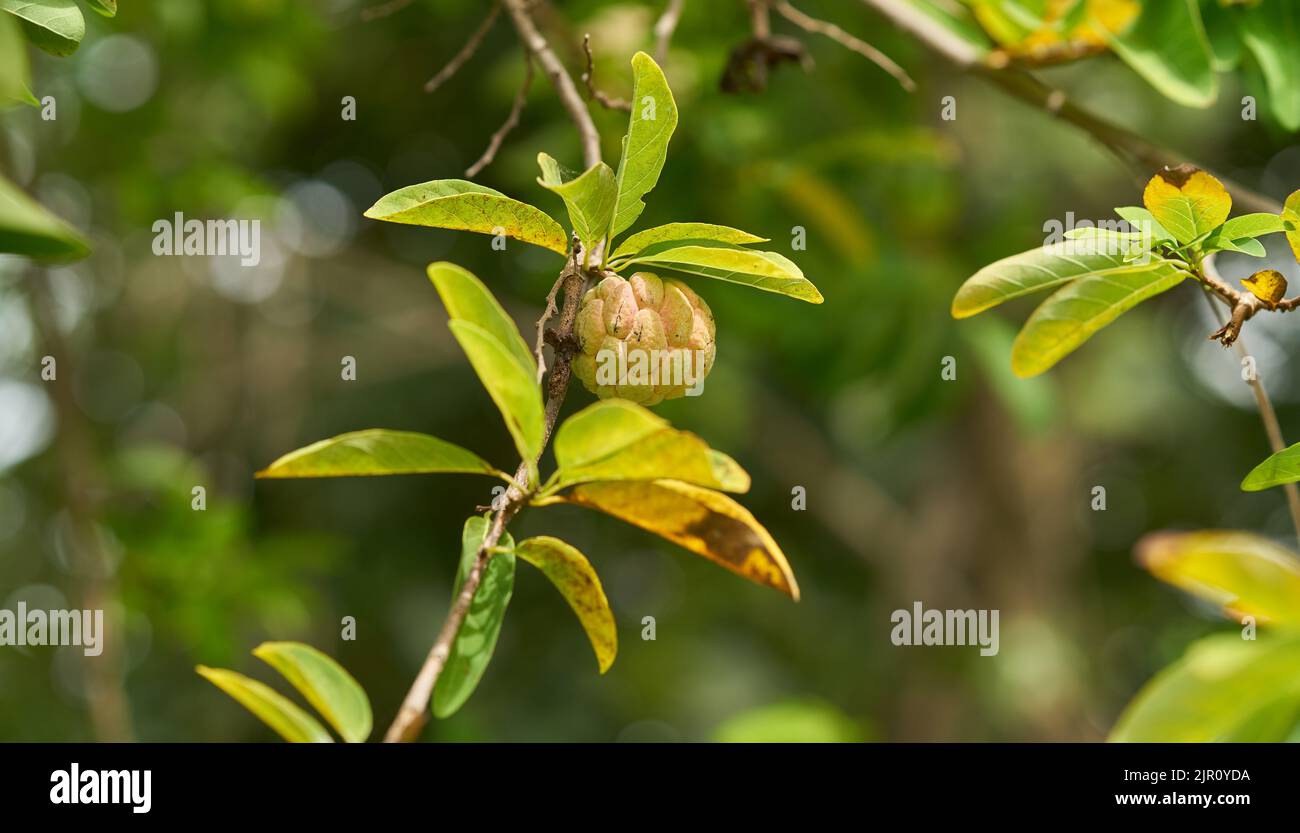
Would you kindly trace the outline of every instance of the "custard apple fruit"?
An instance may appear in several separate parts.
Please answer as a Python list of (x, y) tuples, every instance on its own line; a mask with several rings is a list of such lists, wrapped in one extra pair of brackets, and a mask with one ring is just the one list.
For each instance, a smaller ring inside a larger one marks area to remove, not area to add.
[(584, 295), (574, 327), (580, 348), (571, 367), (586, 388), (602, 399), (616, 396), (647, 406), (698, 391), (715, 360), (715, 322), (708, 304), (685, 284), (647, 272), (636, 272), (628, 279), (611, 274)]

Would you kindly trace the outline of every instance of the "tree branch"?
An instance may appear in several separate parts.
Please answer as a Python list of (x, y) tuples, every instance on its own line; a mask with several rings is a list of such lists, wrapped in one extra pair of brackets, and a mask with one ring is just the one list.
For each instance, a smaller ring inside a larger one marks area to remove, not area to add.
[(470, 36), (464, 45), (442, 69), (425, 84), (424, 89), (425, 93), (431, 93), (448, 80), (472, 57), (480, 46), (495, 22), (500, 12), (500, 2), (494, 2), (488, 14), (479, 26)]
[(823, 35), (839, 43), (843, 46), (865, 57), (895, 78), (906, 91), (914, 92), (916, 88), (915, 82), (896, 62), (870, 44), (854, 36), (835, 24), (812, 17), (799, 10), (784, 0), (776, 0), (772, 7), (784, 18), (807, 32)]
[(514, 99), (506, 120), (490, 138), (488, 146), (480, 158), (465, 171), (466, 178), (472, 179), (494, 160), (506, 136), (517, 126), (523, 109), (526, 104), (528, 90), (533, 79), (533, 65), (531, 54), (525, 50), (523, 55), (524, 69), (524, 79)]
[(589, 168), (601, 160), (600, 138), (586, 104), (582, 99), (571, 77), (544, 37), (540, 33), (526, 7), (525, 0), (502, 0), (524, 44), (533, 54), (552, 85), (578, 131), (582, 146), (585, 167)]
[[(1125, 163), (1134, 167), (1143, 184), (1151, 171), (1191, 161), (1181, 154), (1153, 143), (1097, 116), (1072, 102), (1064, 91), (1051, 87), (1029, 73), (1000, 61), (989, 63), (980, 49), (944, 27), (906, 0), (861, 0), (864, 4), (880, 13), (928, 47), (960, 68), (985, 79), (1007, 93), (1085, 131)], [(1255, 211), (1278, 213), (1282, 209), (1278, 202), (1243, 186), (1231, 179), (1215, 173), (1232, 194), (1237, 205)], [(1209, 167), (1193, 163), (1212, 172)]]
[[(1255, 397), (1261, 420), (1271, 449), (1273, 453), (1281, 452), (1286, 445), (1275, 410), (1259, 376), (1258, 368), (1245, 377)], [(1298, 542), (1300, 540), (1300, 487), (1295, 483), (1285, 483), (1283, 487)], [(1207, 292), (1205, 296), (1214, 316), (1222, 320), (1212, 301), (1213, 288), (1208, 285), (1210, 279), (1223, 285), (1212, 256), (1205, 258), (1202, 264), (1203, 275), (1207, 279)], [(1251, 357), (1242, 340), (1235, 339), (1236, 348), (1239, 356), (1243, 359)], [(1235, 306), (1232, 319), (1236, 318)]]
[(662, 66), (666, 60), (671, 39), (678, 25), (684, 6), (684, 0), (668, 0), (664, 11), (654, 25), (653, 32), (656, 38), (655, 55), (656, 62)]
[[(483, 541), (476, 553), (474, 562), (431, 649), (384, 738), (385, 742), (409, 742), (415, 740), (429, 719), (429, 701), (484, 574), (487, 564), (508, 524), (530, 498), (529, 465), (536, 460), (521, 462)], [(558, 281), (565, 297), (555, 331), (553, 364), (547, 381), (544, 419), (543, 450), (549, 442), (566, 395), (571, 373), (571, 362), (575, 351), (573, 331), (581, 301), (590, 272), (581, 266), (589, 260), (576, 246)], [(582, 138), (587, 167), (594, 165), (601, 160), (599, 138), (586, 105), (579, 96), (571, 78), (534, 25), (522, 0), (503, 0), (525, 44), (546, 72), (574, 121)], [(538, 326), (541, 332), (552, 313), (555, 288)]]

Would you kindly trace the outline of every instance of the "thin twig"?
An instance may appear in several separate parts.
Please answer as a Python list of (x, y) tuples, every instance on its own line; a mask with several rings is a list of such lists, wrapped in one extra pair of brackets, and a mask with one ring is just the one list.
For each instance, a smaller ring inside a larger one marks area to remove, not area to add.
[(655, 54), (655, 61), (662, 66), (666, 61), (668, 51), (672, 37), (679, 23), (684, 6), (684, 0), (668, 0), (664, 11), (654, 25), (653, 30), (656, 39)]
[(582, 45), (585, 55), (586, 67), (581, 77), (588, 91), (590, 97), (606, 108), (631, 113), (631, 104), (627, 100), (610, 95), (599, 89), (594, 83), (594, 61), (590, 43), (590, 34), (584, 34)]
[(530, 53), (525, 50), (523, 56), (525, 72), (523, 81), (515, 97), (510, 111), (504, 123), (491, 136), (488, 146), (480, 158), (465, 171), (465, 177), (472, 179), (494, 160), (506, 136), (518, 125), (522, 111), (526, 104), (527, 94), (533, 78), (533, 64)]
[(836, 24), (809, 16), (796, 8), (784, 0), (777, 0), (772, 6), (782, 17), (808, 32), (822, 35), (863, 56), (894, 77), (907, 92), (915, 92), (916, 85), (912, 78), (894, 61), (878, 49), (844, 30)]
[[(563, 272), (554, 283), (546, 298), (544, 310), (537, 323), (536, 327), (537, 335), (535, 345), (535, 354), (537, 362), (537, 380), (540, 385), (546, 371), (544, 352), (546, 326), (549, 321), (558, 310), (556, 300), (565, 280), (565, 276)], [(574, 245), (570, 263), (576, 267), (577, 248)]]
[[(499, 508), (495, 511), (491, 524), (452, 608), (385, 737), (385, 742), (408, 742), (416, 739), (429, 719), (429, 701), (490, 559), (494, 554), (506, 526), (529, 499), (529, 473), (537, 460), (521, 462)], [(560, 279), (564, 299), (559, 321), (554, 331), (554, 364), (547, 379), (542, 448), (549, 442), (568, 389), (574, 352), (574, 326), (589, 274), (580, 265), (588, 260), (577, 255), (576, 246), (574, 256), (567, 262)], [(579, 96), (573, 81), (533, 23), (523, 0), (504, 0), (521, 38), (546, 72), (573, 119), (581, 137), (587, 166), (596, 165), (601, 160), (599, 138), (586, 105)]]
[(494, 2), (488, 14), (462, 47), (444, 67), (423, 86), (426, 93), (431, 93), (448, 80), (474, 55), (491, 29), (500, 13), (500, 4)]
[(571, 77), (544, 37), (537, 28), (527, 9), (525, 0), (502, 0), (524, 44), (533, 54), (544, 72), (550, 80), (564, 107), (577, 128), (582, 146), (585, 166), (589, 168), (601, 160), (600, 138), (588, 109)]
[(390, 1), (377, 6), (366, 8), (361, 11), (361, 21), (368, 22), (389, 16), (405, 8), (411, 4), (414, 0), (390, 0)]

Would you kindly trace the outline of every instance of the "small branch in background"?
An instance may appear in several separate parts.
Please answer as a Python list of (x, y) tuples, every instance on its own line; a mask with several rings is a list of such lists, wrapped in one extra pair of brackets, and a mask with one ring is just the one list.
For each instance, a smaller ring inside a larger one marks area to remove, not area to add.
[(75, 358), (59, 327), (54, 304), (44, 274), (29, 274), (33, 321), (42, 347), (58, 359), (56, 379), (50, 384), (58, 425), (55, 446), (58, 454), (60, 487), (73, 538), (74, 576), (84, 608), (104, 611), (105, 621), (100, 655), (81, 658), (87, 705), (95, 738), (101, 742), (131, 742), (133, 737), (130, 703), (124, 684), (125, 623), (113, 570), (98, 527), (101, 513), (98, 496), (105, 492), (90, 425), (75, 399), (72, 385), (76, 377)]
[(472, 179), (494, 160), (506, 136), (518, 125), (522, 111), (526, 104), (527, 94), (533, 78), (533, 62), (530, 54), (526, 49), (523, 54), (524, 72), (524, 79), (513, 101), (511, 109), (504, 123), (491, 136), (488, 146), (480, 158), (465, 171), (465, 177)]
[(593, 55), (590, 45), (590, 34), (584, 34), (582, 44), (586, 61), (586, 67), (581, 77), (587, 89), (590, 98), (595, 100), (607, 109), (618, 110), (631, 113), (631, 103), (623, 99), (609, 95), (597, 88), (594, 82), (594, 62)]
[(583, 150), (584, 166), (589, 168), (601, 160), (600, 138), (588, 109), (571, 77), (544, 37), (537, 28), (527, 8), (526, 0), (502, 0), (525, 46), (531, 51), (548, 78), (578, 131)]
[(361, 21), (368, 22), (386, 17), (396, 13), (402, 10), (411, 4), (414, 0), (390, 0), (388, 2), (361, 10)]
[(802, 43), (795, 39), (771, 34), (769, 0), (747, 0), (751, 18), (751, 38), (737, 47), (731, 52), (719, 86), (725, 93), (760, 92), (766, 89), (769, 71), (783, 63), (796, 63), (806, 71), (811, 69), (813, 62)]
[(836, 24), (811, 17), (794, 7), (785, 0), (776, 0), (772, 7), (784, 18), (807, 32), (822, 35), (863, 56), (894, 77), (907, 92), (914, 92), (916, 88), (915, 82), (900, 66), (885, 54), (868, 43), (847, 32)]
[(493, 4), (488, 14), (462, 47), (444, 67), (423, 86), (426, 93), (431, 93), (452, 77), (476, 52), (491, 29), (500, 13), (500, 2)]
[[(1087, 132), (1123, 162), (1135, 168), (1140, 183), (1144, 185), (1152, 171), (1190, 161), (1185, 156), (1155, 144), (1099, 117), (1071, 101), (1064, 91), (1051, 87), (1029, 73), (1006, 65), (1005, 60), (986, 60), (978, 47), (966, 41), (907, 0), (861, 0), (865, 5), (877, 11), (933, 51), (962, 69), (983, 78), (1013, 96)], [(1203, 165), (1192, 163), (1215, 174), (1231, 193), (1237, 206), (1258, 212), (1279, 213), (1282, 207), (1277, 201), (1243, 186)]]
[(662, 66), (666, 61), (669, 46), (673, 35), (679, 23), (684, 6), (684, 0), (669, 0), (663, 12), (654, 25), (653, 30), (656, 39), (655, 54), (655, 61)]

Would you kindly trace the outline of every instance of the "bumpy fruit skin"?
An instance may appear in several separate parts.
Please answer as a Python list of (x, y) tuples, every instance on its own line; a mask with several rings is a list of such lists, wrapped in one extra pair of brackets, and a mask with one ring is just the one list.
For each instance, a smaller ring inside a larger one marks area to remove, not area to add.
[[(585, 294), (574, 327), (581, 351), (574, 359), (571, 368), (587, 389), (602, 399), (618, 396), (643, 405), (654, 405), (666, 399), (681, 397), (704, 381), (714, 362), (716, 329), (713, 315), (707, 304), (685, 284), (647, 272), (636, 272), (628, 280), (612, 274)], [(660, 369), (652, 377), (645, 371), (656, 366)]]

